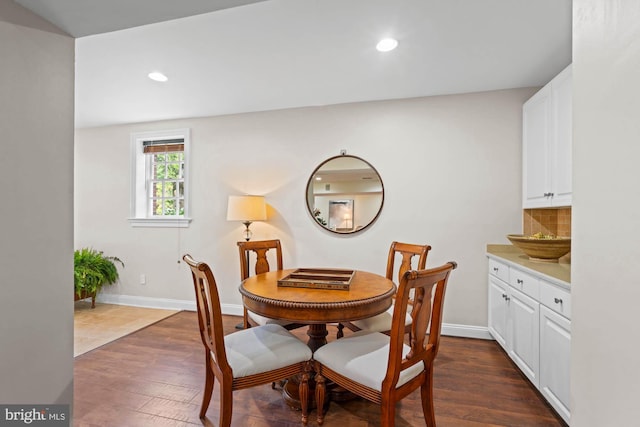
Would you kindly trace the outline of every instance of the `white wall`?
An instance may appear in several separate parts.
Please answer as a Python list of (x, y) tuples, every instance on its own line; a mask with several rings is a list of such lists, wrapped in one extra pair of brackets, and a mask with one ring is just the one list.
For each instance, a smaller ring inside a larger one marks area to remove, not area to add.
[[(521, 105), (536, 90), (520, 89), (484, 93), (295, 109), (217, 117), (76, 130), (76, 247), (91, 246), (121, 258), (125, 263), (121, 283), (105, 291), (114, 294), (193, 301), (193, 290), (188, 270), (177, 262), (185, 251), (212, 264), (224, 304), (239, 308), (242, 302), (237, 289), (240, 274), (236, 241), (241, 239), (243, 225), (225, 221), (227, 198), (229, 194), (264, 194), (270, 207), (268, 223), (253, 223), (254, 239), (279, 238), (283, 241), (285, 266), (350, 267), (384, 274), (387, 251), (392, 240), (432, 244), (428, 266), (455, 260), (460, 264), (450, 282), (444, 322), (487, 327), (486, 243), (507, 243), (505, 235), (522, 229), (521, 192)], [(192, 208), (194, 220), (189, 229), (157, 229), (131, 228), (127, 222), (129, 207), (129, 133), (183, 127), (192, 128)], [(310, 174), (324, 159), (338, 154), (343, 149), (370, 162), (382, 176), (385, 190), (385, 208), (375, 224), (360, 234), (342, 237), (321, 229), (306, 211), (305, 187)], [(140, 274), (147, 275), (147, 285), (138, 284)]]
[(640, 279), (637, 268), (640, 257), (640, 201), (639, 197), (640, 171), (640, 4), (637, 0), (574, 0), (573, 66), (574, 86), (574, 165), (572, 279), (572, 336), (571, 385), (572, 426), (624, 426), (638, 425), (638, 402), (640, 398), (640, 384), (638, 328), (638, 305), (640, 301)]
[(73, 388), (73, 274), (73, 207), (73, 110), (74, 40), (10, 0), (0, 0), (0, 128), (2, 132), (0, 163), (0, 181), (2, 185), (2, 202), (0, 208), (0, 402), (4, 404), (71, 404)]

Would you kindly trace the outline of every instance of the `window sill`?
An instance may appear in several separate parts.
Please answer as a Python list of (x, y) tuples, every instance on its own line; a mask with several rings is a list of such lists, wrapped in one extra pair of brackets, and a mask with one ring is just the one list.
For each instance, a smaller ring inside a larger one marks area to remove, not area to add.
[(132, 227), (147, 227), (170, 228), (188, 228), (192, 219), (190, 218), (129, 218), (129, 222)]

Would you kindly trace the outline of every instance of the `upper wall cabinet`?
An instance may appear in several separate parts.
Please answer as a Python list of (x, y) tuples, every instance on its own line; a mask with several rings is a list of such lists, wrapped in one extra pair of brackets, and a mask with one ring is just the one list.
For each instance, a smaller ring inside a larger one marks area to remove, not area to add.
[(571, 64), (545, 86), (523, 105), (523, 208), (537, 208), (571, 206), (572, 188), (572, 85)]

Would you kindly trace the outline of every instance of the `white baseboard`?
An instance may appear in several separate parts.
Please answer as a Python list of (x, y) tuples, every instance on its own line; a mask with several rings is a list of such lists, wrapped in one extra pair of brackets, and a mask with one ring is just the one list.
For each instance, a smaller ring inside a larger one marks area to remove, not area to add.
[[(170, 299), (163, 298), (147, 297), (102, 293), (95, 299), (102, 303), (160, 309), (177, 310), (196, 311), (196, 306), (195, 301)], [(242, 305), (234, 304), (221, 304), (222, 313), (228, 315), (232, 315), (243, 316), (243, 309)]]
[[(196, 311), (195, 301), (160, 298), (110, 294), (102, 294), (97, 296), (97, 301), (104, 303), (122, 305), (150, 308), (177, 310)], [(460, 337), (492, 340), (493, 338), (486, 327), (442, 323), (442, 335)], [(222, 313), (228, 315), (243, 316), (243, 309), (242, 305), (234, 304), (221, 304)]]
[(97, 296), (96, 301), (103, 303), (150, 308), (176, 310), (181, 310), (196, 311), (195, 301), (181, 300), (162, 298), (148, 297), (114, 294), (108, 294), (102, 293)]
[(451, 324), (443, 323), (441, 333), (442, 335), (460, 337), (493, 340), (493, 338), (490, 334), (487, 327), (484, 327), (468, 325)]
[(228, 315), (243, 316), (244, 311), (242, 305), (232, 304), (221, 304), (221, 309), (223, 314)]

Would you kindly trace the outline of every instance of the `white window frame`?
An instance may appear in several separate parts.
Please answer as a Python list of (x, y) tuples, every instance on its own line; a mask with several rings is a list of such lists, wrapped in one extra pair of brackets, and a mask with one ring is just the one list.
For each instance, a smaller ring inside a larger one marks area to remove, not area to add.
[[(191, 221), (190, 212), (190, 185), (189, 181), (190, 169), (190, 128), (132, 133), (130, 137), (131, 176), (130, 203), (130, 213), (129, 224), (134, 227), (178, 227), (182, 228), (189, 227)], [(143, 147), (145, 141), (169, 139), (184, 139), (184, 215), (168, 216), (150, 216), (148, 206), (149, 200), (146, 189), (147, 181), (149, 175), (148, 170), (150, 166), (149, 156), (144, 154)]]

